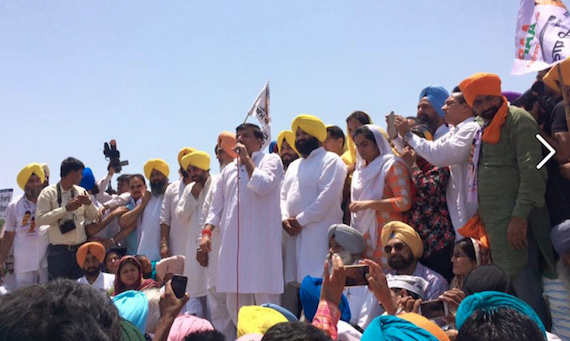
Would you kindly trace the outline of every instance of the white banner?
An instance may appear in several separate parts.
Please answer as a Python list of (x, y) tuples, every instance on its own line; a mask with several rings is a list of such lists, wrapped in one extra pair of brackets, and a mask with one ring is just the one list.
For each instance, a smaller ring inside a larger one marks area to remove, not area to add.
[(518, 17), (515, 38), (515, 47), (516, 55), (511, 73), (515, 75), (520, 75), (545, 69), (554, 65), (570, 56), (570, 14), (561, 0), (521, 0)]
[(270, 97), (269, 82), (266, 83), (262, 90), (254, 102), (251, 108), (248, 113), (248, 116), (255, 116), (259, 120), (262, 130), (264, 134), (264, 140), (262, 145), (261, 150), (264, 150), (271, 142), (271, 127), (270, 104)]
[(5, 219), (7, 212), (7, 208), (12, 199), (13, 191), (13, 189), (4, 189), (0, 190), (0, 237), (3, 233), (3, 229), (5, 224)]

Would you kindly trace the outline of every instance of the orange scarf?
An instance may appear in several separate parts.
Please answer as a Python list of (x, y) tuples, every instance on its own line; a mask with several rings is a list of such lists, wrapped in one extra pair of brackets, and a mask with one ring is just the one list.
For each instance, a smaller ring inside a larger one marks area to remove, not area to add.
[(497, 144), (500, 139), (500, 133), (502, 125), (505, 123), (508, 116), (508, 101), (505, 96), (501, 96), (503, 100), (503, 102), (501, 106), (492, 120), (489, 126), (485, 128), (482, 136), (482, 140), (487, 143), (493, 144)]
[(479, 240), (486, 249), (490, 249), (490, 243), (488, 235), (486, 234), (485, 227), (482, 222), (479, 215), (477, 215), (472, 218), (461, 228), (457, 230), (462, 236), (472, 238)]

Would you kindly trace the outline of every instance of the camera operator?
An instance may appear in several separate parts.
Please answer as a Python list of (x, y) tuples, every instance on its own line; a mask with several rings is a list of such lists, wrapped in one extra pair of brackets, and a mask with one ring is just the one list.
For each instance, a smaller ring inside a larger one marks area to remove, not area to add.
[[(547, 162), (548, 179), (546, 193), (546, 202), (550, 215), (552, 226), (556, 226), (566, 220), (570, 219), (570, 181), (564, 178), (561, 172), (560, 166), (570, 161), (570, 135), (567, 124), (564, 103), (558, 83), (558, 70), (556, 66), (544, 76), (543, 81), (546, 86), (536, 99), (532, 105), (532, 110), (529, 111), (539, 125), (540, 134), (556, 151), (552, 159)], [(563, 73), (566, 75), (565, 82), (568, 95), (570, 94), (570, 66), (563, 66)], [(535, 90), (539, 81), (532, 86)], [(544, 149), (546, 154), (549, 152)]]
[(76, 259), (76, 251), (87, 239), (85, 228), (85, 218), (93, 220), (98, 218), (97, 210), (85, 190), (79, 186), (83, 176), (84, 164), (79, 160), (69, 156), (61, 163), (61, 180), (57, 184), (46, 187), (39, 196), (37, 205), (36, 222), (38, 226), (49, 225), (48, 270), (50, 279), (64, 278), (77, 279), (83, 275), (83, 271), (78, 265)]

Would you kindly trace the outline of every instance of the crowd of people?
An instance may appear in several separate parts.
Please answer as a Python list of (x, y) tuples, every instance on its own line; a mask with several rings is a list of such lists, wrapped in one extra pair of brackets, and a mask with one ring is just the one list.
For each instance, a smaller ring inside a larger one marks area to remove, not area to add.
[[(178, 152), (178, 180), (170, 184), (171, 169), (163, 159), (149, 159), (141, 173), (118, 176), (116, 190), (110, 186), (116, 168), (110, 163), (106, 178), (97, 181), (92, 170), (75, 157), (67, 157), (60, 165), (60, 180), (54, 181), (46, 164), (30, 163), (17, 176), (17, 183), (24, 193), (9, 204), (0, 249), (0, 271), (3, 281), (0, 309), (0, 339), (19, 340), (145, 340), (384, 340), (570, 340), (570, 141), (563, 92), (570, 91), (570, 64), (559, 65), (566, 83), (559, 81), (558, 67), (538, 74), (537, 81), (546, 84), (546, 97), (557, 105), (547, 108), (533, 96), (502, 91), (499, 76), (480, 72), (465, 79), (449, 93), (444, 87), (431, 85), (420, 91), (416, 117), (387, 116), (387, 132), (375, 124), (368, 113), (356, 110), (346, 118), (346, 130), (305, 113), (294, 118), (290, 130), (282, 131), (264, 154), (264, 134), (257, 125), (245, 123), (218, 136), (215, 153), (221, 172), (213, 176), (210, 153), (185, 146)], [(544, 168), (536, 168), (548, 152), (535, 136), (541, 135), (557, 152)], [(180, 276), (187, 277), (185, 295), (175, 295)], [(13, 254), (13, 269), (4, 265)]]

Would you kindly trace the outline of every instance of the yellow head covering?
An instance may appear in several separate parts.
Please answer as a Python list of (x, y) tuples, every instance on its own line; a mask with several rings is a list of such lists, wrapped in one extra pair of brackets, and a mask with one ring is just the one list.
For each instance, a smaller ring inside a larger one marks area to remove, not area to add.
[(294, 135), (299, 127), (305, 132), (316, 138), (322, 143), (327, 139), (327, 133), (326, 128), (324, 124), (320, 119), (315, 116), (303, 114), (298, 116), (293, 120), (292, 125), (292, 132)]
[(283, 322), (288, 322), (284, 315), (273, 309), (265, 307), (255, 306), (244, 306), (239, 311), (238, 317), (237, 332), (238, 338), (244, 335), (252, 333), (265, 334), (273, 325)]
[(286, 141), (297, 154), (299, 154), (295, 146), (295, 136), (293, 132), (287, 130), (280, 132), (277, 138), (277, 143), (279, 155), (281, 152), (281, 147), (284, 140)]
[(210, 157), (207, 152), (199, 151), (195, 151), (185, 155), (182, 159), (181, 165), (185, 170), (191, 165), (206, 171), (210, 170)]
[(554, 91), (561, 92), (559, 86), (559, 73), (558, 68), (561, 68), (564, 81), (564, 85), (570, 86), (570, 58), (567, 58), (556, 66), (550, 69), (550, 70), (543, 78), (543, 82)]
[(382, 245), (387, 245), (388, 241), (394, 238), (398, 239), (410, 247), (416, 259), (418, 259), (422, 256), (423, 252), (423, 244), (421, 238), (417, 232), (410, 226), (402, 222), (398, 221), (394, 221), (385, 225), (382, 229), (381, 237), (381, 241)]
[(45, 174), (43, 169), (41, 165), (37, 163), (31, 163), (24, 167), (19, 173), (17, 177), (17, 182), (20, 188), (23, 190), (25, 189), (25, 185), (33, 174), (37, 175), (42, 183), (45, 181)]
[[(179, 151), (177, 159), (180, 166), (182, 166), (182, 162), (181, 164), (182, 159), (185, 155), (189, 154), (195, 151), (196, 149), (189, 147), (184, 147)], [(184, 169), (186, 169), (185, 166)]]
[(150, 180), (151, 172), (155, 169), (162, 173), (163, 174), (168, 178), (169, 174), (169, 167), (167, 163), (163, 160), (161, 159), (150, 159), (144, 166), (144, 172), (146, 177)]

